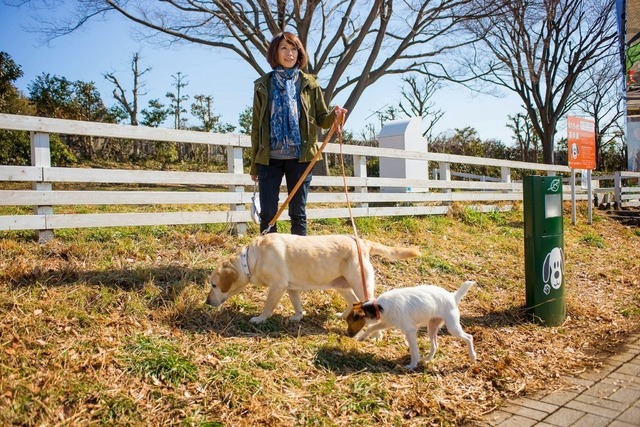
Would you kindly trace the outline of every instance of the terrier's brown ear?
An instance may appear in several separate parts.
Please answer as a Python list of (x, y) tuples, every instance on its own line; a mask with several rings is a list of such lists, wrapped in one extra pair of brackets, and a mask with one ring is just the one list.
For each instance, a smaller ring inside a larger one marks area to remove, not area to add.
[(364, 302), (355, 302), (357, 303), (353, 303), (353, 307), (351, 313), (354, 320), (365, 317), (365, 313), (362, 307), (363, 303)]
[(355, 306), (357, 305), (355, 303), (352, 311), (353, 315), (353, 319), (355, 320), (366, 317), (366, 314), (363, 308), (362, 309), (362, 304), (358, 303), (360, 305), (356, 308)]

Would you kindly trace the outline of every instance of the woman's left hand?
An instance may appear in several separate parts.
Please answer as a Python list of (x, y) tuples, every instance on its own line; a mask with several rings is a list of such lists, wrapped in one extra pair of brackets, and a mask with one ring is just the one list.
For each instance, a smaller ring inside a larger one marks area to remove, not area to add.
[(337, 105), (334, 109), (335, 114), (336, 116), (337, 124), (341, 129), (344, 124), (348, 110)]
[(338, 105), (336, 105), (334, 109), (335, 115), (336, 113), (336, 118), (341, 118), (342, 116), (346, 116), (348, 110)]

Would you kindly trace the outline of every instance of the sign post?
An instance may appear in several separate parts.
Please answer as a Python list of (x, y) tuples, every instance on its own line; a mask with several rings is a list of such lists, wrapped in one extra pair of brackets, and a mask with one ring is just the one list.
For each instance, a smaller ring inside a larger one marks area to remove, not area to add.
[[(576, 204), (575, 183), (576, 179), (575, 172), (576, 169), (582, 169), (586, 170), (586, 174), (588, 198), (588, 223), (592, 224), (592, 189), (591, 172), (596, 166), (595, 123), (593, 119), (569, 116), (567, 118), (567, 127), (568, 133), (567, 137), (568, 165), (571, 169), (572, 220), (574, 226), (576, 222)], [(584, 183), (585, 177), (583, 171), (581, 178)]]

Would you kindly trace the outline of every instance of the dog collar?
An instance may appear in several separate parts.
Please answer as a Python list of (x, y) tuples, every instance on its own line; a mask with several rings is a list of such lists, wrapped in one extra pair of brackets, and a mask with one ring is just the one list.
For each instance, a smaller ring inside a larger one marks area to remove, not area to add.
[(378, 300), (374, 298), (372, 301), (372, 303), (374, 307), (376, 320), (380, 320), (380, 312), (379, 307), (377, 301)]
[(247, 278), (251, 278), (251, 272), (249, 267), (248, 258), (248, 246), (242, 249), (241, 256), (241, 264), (242, 266), (243, 272)]

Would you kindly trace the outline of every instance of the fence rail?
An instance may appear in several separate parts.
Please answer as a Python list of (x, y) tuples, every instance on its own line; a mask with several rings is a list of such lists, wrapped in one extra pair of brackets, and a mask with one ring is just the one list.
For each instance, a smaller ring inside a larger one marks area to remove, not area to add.
[[(5, 114), (0, 114), (0, 129), (30, 132), (32, 166), (0, 165), (0, 206), (33, 207), (33, 214), (20, 213), (0, 216), (0, 230), (40, 230), (42, 240), (52, 237), (51, 230), (66, 228), (219, 223), (229, 223), (240, 233), (246, 232), (246, 223), (251, 222), (249, 207), (253, 193), (253, 184), (243, 163), (243, 151), (251, 146), (247, 135), (221, 134), (98, 123)], [(353, 171), (351, 176), (314, 176), (308, 200), (308, 215), (309, 219), (328, 218), (345, 218), (349, 216), (348, 201), (354, 204), (351, 213), (355, 216), (389, 216), (445, 214), (453, 201), (475, 203), (474, 208), (485, 211), (510, 208), (510, 203), (522, 200), (522, 184), (511, 180), (512, 170), (522, 170), (529, 174), (565, 175), (565, 201), (571, 196), (570, 169), (565, 166), (521, 162), (390, 148), (369, 147), (329, 143), (324, 152), (352, 157)], [(52, 133), (156, 142), (172, 142), (206, 144), (225, 147), (227, 154), (227, 173), (51, 167), (49, 137)], [(618, 172), (613, 175), (592, 178), (594, 193), (611, 193), (618, 205), (640, 205), (640, 172)], [(367, 157), (424, 162), (424, 179), (367, 176)], [(161, 212), (86, 213), (80, 207), (103, 205), (153, 205)], [(501, 177), (490, 177), (452, 172), (451, 164), (479, 165), (499, 168)], [(78, 207), (74, 213), (54, 213), (55, 206)], [(139, 186), (132, 190), (102, 188), (105, 184)], [(87, 190), (63, 190), (69, 184), (86, 184)], [(587, 200), (586, 191), (578, 187), (577, 200)], [(348, 197), (344, 190), (344, 182), (350, 188)], [(429, 164), (436, 166), (429, 175)], [(281, 219), (289, 219), (285, 210)], [(281, 193), (280, 200), (284, 200), (287, 194)]]

